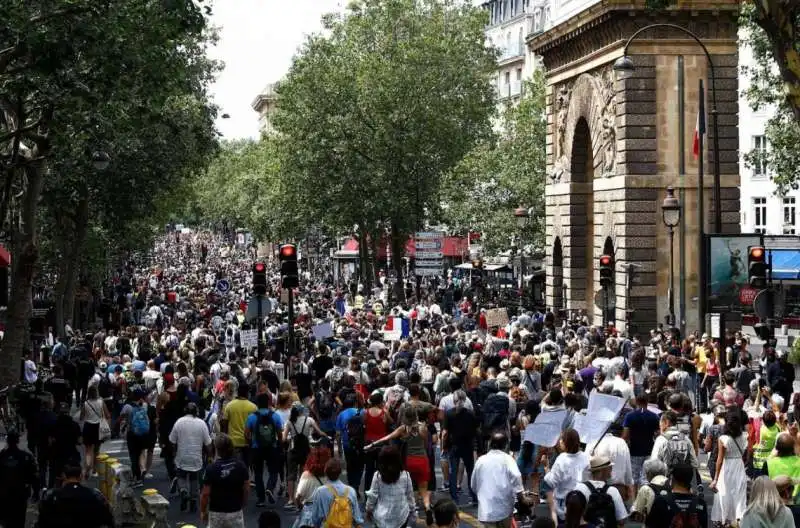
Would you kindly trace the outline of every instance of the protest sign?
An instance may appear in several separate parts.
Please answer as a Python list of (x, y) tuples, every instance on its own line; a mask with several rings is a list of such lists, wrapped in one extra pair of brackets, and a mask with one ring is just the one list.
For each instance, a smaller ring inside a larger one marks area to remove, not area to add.
[(578, 432), (581, 442), (587, 445), (587, 451), (591, 450), (590, 446), (600, 441), (600, 440), (617, 417), (624, 406), (625, 399), (597, 392), (590, 394), (586, 415), (576, 415), (574, 423), (574, 428)]
[(328, 338), (333, 336), (333, 322), (325, 322), (312, 327), (312, 334), (316, 339), (321, 340)]
[(508, 314), (506, 308), (496, 308), (487, 310), (486, 317), (487, 327), (491, 328), (494, 327), (505, 327), (509, 323), (509, 319)]
[(523, 440), (528, 441), (536, 445), (547, 447), (552, 447), (556, 445), (561, 434), (563, 425), (567, 414), (567, 410), (560, 410), (556, 411), (544, 411), (539, 414), (534, 422), (534, 427), (526, 427)]
[(595, 419), (592, 416), (579, 414), (575, 416), (574, 424), (574, 428), (578, 433), (581, 441), (587, 445), (587, 452), (591, 451), (590, 447), (597, 443), (603, 436), (613, 421), (603, 421)]
[(244, 348), (254, 348), (258, 346), (258, 329), (253, 329), (251, 330), (240, 330), (240, 345)]

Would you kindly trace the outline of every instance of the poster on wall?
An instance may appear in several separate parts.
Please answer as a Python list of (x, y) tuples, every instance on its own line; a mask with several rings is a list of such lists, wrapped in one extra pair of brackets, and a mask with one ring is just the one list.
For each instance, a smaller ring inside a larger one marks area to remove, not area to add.
[(748, 277), (748, 255), (750, 247), (762, 245), (762, 236), (758, 234), (740, 234), (736, 235), (708, 235), (709, 270), (708, 279), (708, 304), (707, 311), (712, 312), (742, 312), (749, 313), (753, 310)]

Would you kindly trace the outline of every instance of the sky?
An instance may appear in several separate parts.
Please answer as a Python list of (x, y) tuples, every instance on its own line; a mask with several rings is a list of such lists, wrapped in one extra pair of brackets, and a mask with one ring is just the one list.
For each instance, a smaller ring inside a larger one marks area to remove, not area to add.
[(308, 35), (321, 29), (320, 19), (323, 14), (334, 11), (341, 11), (347, 0), (216, 0), (213, 5), (212, 24), (220, 29), (219, 43), (209, 51), (209, 57), (224, 62), (225, 66), (212, 87), (212, 93), (215, 102), (220, 108), (219, 114), (229, 114), (229, 119), (218, 118), (217, 126), (225, 139), (233, 139), (258, 136), (258, 114), (250, 107), (251, 103), (267, 84), (280, 80), (289, 69), (293, 56)]

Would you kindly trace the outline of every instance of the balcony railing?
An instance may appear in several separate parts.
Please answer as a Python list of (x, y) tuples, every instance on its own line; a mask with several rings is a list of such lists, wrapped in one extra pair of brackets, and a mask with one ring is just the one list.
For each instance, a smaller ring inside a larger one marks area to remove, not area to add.
[(497, 87), (497, 93), (499, 98), (502, 99), (510, 98), (520, 96), (522, 93), (522, 86), (523, 86), (521, 81), (512, 81), (507, 84), (502, 84)]
[(500, 61), (503, 61), (518, 57), (524, 56), (524, 44), (519, 43), (506, 48), (502, 52), (500, 59)]

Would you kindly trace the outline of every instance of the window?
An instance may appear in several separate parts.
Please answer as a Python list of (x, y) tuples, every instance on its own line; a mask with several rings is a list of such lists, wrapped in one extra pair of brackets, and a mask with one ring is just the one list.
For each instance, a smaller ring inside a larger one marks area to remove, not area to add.
[(758, 159), (755, 160), (752, 167), (753, 169), (753, 176), (762, 177), (767, 175), (766, 168), (766, 162), (763, 157), (766, 153), (767, 147), (767, 141), (765, 135), (757, 135), (753, 137), (753, 154), (758, 155)]
[(524, 34), (523, 29), (524, 28), (520, 27), (519, 32), (519, 37), (518, 48), (519, 54), (522, 54), (524, 49)]
[(516, 79), (517, 81), (521, 81), (522, 79), (522, 70), (523, 69), (519, 68), (516, 71)]
[(510, 72), (506, 71), (508, 72), (505, 72), (505, 84), (508, 85), (510, 84)]
[(762, 197), (753, 198), (754, 218), (753, 232), (762, 234), (766, 233), (766, 228), (767, 224), (766, 215), (767, 211), (766, 206), (766, 198)]
[(795, 197), (783, 197), (783, 234), (788, 235), (795, 235), (796, 212), (796, 208), (795, 207), (796, 201)]

